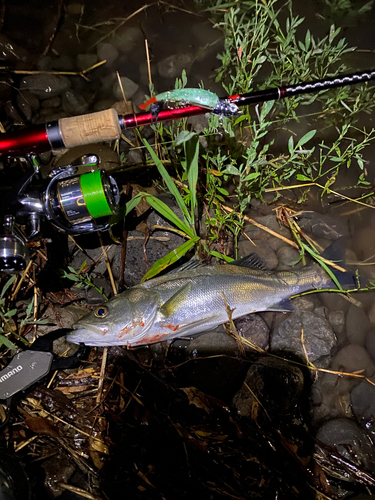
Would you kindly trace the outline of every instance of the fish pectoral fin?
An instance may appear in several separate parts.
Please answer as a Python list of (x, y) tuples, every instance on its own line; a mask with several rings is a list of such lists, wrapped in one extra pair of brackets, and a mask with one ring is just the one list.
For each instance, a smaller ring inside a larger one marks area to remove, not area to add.
[(295, 310), (293, 305), (292, 304), (290, 299), (288, 298), (289, 299), (284, 299), (279, 302), (274, 304), (271, 306), (267, 307), (267, 311), (282, 312), (292, 312)]
[[(175, 338), (189, 334), (192, 330), (202, 326), (202, 333), (208, 329), (214, 328), (220, 324), (219, 318), (216, 314), (209, 317), (205, 317), (199, 320), (185, 324), (180, 325), (171, 336)], [(211, 324), (216, 320), (218, 321), (216, 326)], [(209, 326), (204, 327), (209, 323)]]
[(163, 316), (168, 317), (172, 316), (176, 312), (182, 307), (186, 299), (191, 288), (192, 283), (188, 282), (177, 292), (164, 303), (160, 308), (160, 312)]
[(229, 264), (256, 270), (269, 271), (268, 267), (267, 266), (263, 260), (258, 254), (254, 253), (250, 253), (250, 254), (243, 258), (238, 259), (229, 263)]

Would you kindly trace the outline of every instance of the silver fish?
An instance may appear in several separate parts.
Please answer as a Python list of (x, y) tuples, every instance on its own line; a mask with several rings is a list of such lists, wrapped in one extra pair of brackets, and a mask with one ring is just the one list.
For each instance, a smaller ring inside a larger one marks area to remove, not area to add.
[[(246, 259), (225, 265), (205, 266), (189, 269), (182, 269), (135, 286), (113, 298), (76, 323), (66, 339), (70, 342), (98, 346), (126, 345), (130, 347), (144, 345), (205, 331), (228, 321), (225, 299), (232, 310), (233, 319), (252, 313), (263, 311), (289, 311), (293, 310), (289, 297), (308, 290), (330, 287), (335, 287), (328, 274), (316, 263), (298, 271), (268, 271), (264, 269), (258, 257), (253, 254)], [(342, 285), (354, 286), (354, 275), (349, 272), (334, 271)], [(334, 254), (338, 246), (336, 241), (324, 252), (323, 257), (338, 261)]]

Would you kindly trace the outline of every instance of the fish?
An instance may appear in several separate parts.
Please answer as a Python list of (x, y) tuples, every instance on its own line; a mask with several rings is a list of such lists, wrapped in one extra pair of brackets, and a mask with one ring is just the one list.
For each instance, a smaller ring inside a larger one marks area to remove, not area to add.
[[(292, 312), (293, 308), (290, 297), (309, 290), (316, 290), (324, 288), (337, 288), (328, 273), (315, 262), (300, 270), (282, 271), (269, 271), (257, 254), (251, 254), (246, 258), (223, 265), (183, 265), (175, 271), (134, 286), (117, 295), (77, 322), (67, 337), (68, 342), (83, 343), (89, 346), (104, 346), (125, 345), (129, 347), (141, 346), (194, 334), (212, 329), (228, 321), (226, 302), (232, 311), (232, 320), (248, 314), (263, 311), (273, 311)], [(340, 240), (335, 240), (322, 255), (326, 259), (339, 263), (344, 263), (344, 253)], [(330, 267), (343, 288), (356, 286), (357, 278), (355, 274), (349, 271), (342, 272)]]

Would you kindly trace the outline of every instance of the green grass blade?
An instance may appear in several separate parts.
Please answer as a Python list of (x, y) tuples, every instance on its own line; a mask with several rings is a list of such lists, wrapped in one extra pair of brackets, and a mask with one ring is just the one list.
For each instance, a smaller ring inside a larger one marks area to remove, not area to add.
[(191, 224), (192, 223), (188, 209), (184, 201), (182, 196), (178, 190), (174, 182), (160, 160), (146, 139), (142, 139), (149, 153), (157, 168), (168, 188), (170, 192), (175, 198), (177, 203), (185, 217), (187, 223)]
[(301, 242), (302, 245), (305, 251), (309, 253), (319, 264), (327, 273), (335, 284), (339, 290), (345, 293), (345, 291), (332, 271), (326, 263), (321, 260), (319, 255), (314, 252), (309, 246)]
[(151, 195), (145, 194), (145, 197), (150, 205), (173, 224), (176, 226), (187, 235), (192, 239), (195, 235), (195, 234), (189, 225), (182, 221), (177, 216), (164, 202), (157, 198)]
[(1, 292), (0, 297), (3, 298), (5, 294), (8, 289), (14, 282), (17, 276), (15, 273), (6, 283), (3, 288)]
[(111, 226), (115, 225), (116, 224), (125, 218), (128, 214), (141, 200), (144, 193), (140, 193), (126, 203), (126, 205), (121, 207), (119, 211), (115, 214), (111, 216), (110, 221), (109, 221)]
[(186, 161), (188, 174), (188, 181), (191, 200), (191, 221), (194, 222), (194, 212), (197, 204), (196, 193), (198, 174), (199, 164), (198, 166), (199, 148), (199, 142), (196, 136), (184, 143)]
[(146, 274), (142, 278), (141, 283), (155, 276), (168, 267), (177, 261), (191, 249), (200, 238), (196, 236), (183, 243), (182, 245), (168, 253), (167, 255), (155, 262)]

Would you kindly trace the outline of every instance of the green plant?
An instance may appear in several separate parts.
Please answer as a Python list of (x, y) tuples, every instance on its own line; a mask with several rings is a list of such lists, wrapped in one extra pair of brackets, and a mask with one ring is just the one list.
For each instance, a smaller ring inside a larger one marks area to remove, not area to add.
[(96, 286), (93, 280), (89, 274), (85, 269), (87, 265), (86, 259), (81, 265), (79, 269), (75, 270), (72, 266), (68, 266), (68, 270), (71, 272), (68, 272), (62, 269), (60, 271), (61, 278), (65, 278), (75, 282), (74, 286), (78, 288), (88, 289), (93, 288), (99, 292), (107, 302), (108, 298), (104, 292), (102, 287)]

